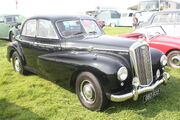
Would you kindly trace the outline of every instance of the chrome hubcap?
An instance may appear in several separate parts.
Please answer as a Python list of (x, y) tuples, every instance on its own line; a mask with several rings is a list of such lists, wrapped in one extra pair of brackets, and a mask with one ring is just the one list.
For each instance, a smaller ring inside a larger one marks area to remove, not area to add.
[(95, 90), (93, 85), (87, 80), (84, 80), (81, 84), (80, 89), (80, 93), (83, 98), (85, 101), (86, 102), (90, 104), (93, 104), (95, 102), (96, 96)]
[(174, 67), (179, 68), (180, 66), (180, 55), (174, 55), (171, 59), (171, 65)]
[(15, 60), (14, 65), (15, 63), (15, 69), (18, 73), (21, 69), (20, 66), (19, 58), (16, 57)]

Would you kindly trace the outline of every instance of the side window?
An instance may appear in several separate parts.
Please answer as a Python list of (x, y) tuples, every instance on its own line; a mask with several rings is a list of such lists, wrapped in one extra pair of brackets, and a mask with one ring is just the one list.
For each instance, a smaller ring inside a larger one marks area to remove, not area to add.
[(22, 31), (22, 35), (25, 36), (35, 37), (36, 35), (36, 20), (30, 20), (26, 22), (24, 26)]
[(133, 13), (131, 13), (130, 12), (129, 17), (132, 17), (133, 15)]
[(58, 39), (58, 37), (51, 22), (47, 20), (39, 20), (38, 24), (38, 28), (37, 37), (47, 38), (52, 39)]
[(127, 17), (127, 13), (123, 13), (122, 16), (123, 17)]

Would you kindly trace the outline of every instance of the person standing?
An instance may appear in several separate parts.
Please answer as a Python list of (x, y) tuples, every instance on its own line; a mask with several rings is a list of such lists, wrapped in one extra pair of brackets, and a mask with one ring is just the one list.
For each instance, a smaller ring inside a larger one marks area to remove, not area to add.
[(138, 17), (137, 19), (136, 14), (133, 14), (133, 24), (132, 22), (133, 27), (132, 25), (133, 29), (137, 29), (136, 28), (138, 25)]

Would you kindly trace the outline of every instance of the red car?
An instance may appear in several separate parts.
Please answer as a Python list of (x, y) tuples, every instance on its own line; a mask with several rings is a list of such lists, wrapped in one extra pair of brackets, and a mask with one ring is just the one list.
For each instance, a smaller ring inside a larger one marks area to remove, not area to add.
[(162, 27), (160, 26), (149, 26), (151, 27), (146, 27), (133, 32), (134, 33), (123, 34), (119, 35), (119, 37), (123, 37), (128, 38), (135, 40), (139, 40), (139, 39), (147, 41), (151, 48), (152, 47), (161, 50), (163, 53), (167, 55), (168, 59), (167, 63), (168, 63), (169, 66), (176, 68), (180, 68), (180, 37), (176, 37), (166, 36), (166, 34)]

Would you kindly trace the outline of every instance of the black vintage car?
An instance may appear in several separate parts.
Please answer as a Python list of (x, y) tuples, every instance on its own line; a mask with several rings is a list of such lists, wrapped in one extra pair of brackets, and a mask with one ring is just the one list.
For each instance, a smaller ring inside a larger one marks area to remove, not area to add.
[(149, 48), (148, 44), (142, 41), (135, 41), (123, 38), (110, 36), (106, 36), (93, 18), (86, 16), (37, 16), (27, 19), (24, 23), (20, 35), (16, 37), (16, 41), (12, 42), (8, 47), (7, 56), (8, 60), (13, 62), (14, 71), (24, 74), (30, 71), (56, 81), (61, 81), (65, 84), (75, 89), (76, 92), (82, 105), (91, 110), (96, 111), (102, 110), (107, 105), (108, 101), (120, 102), (132, 98), (137, 101), (139, 95), (142, 94), (152, 92), (145, 97), (145, 101), (159, 93), (159, 91), (155, 89), (162, 83), (166, 83), (169, 77), (168, 73), (164, 72), (164, 67), (167, 62), (166, 56), (161, 52), (153, 48)]

